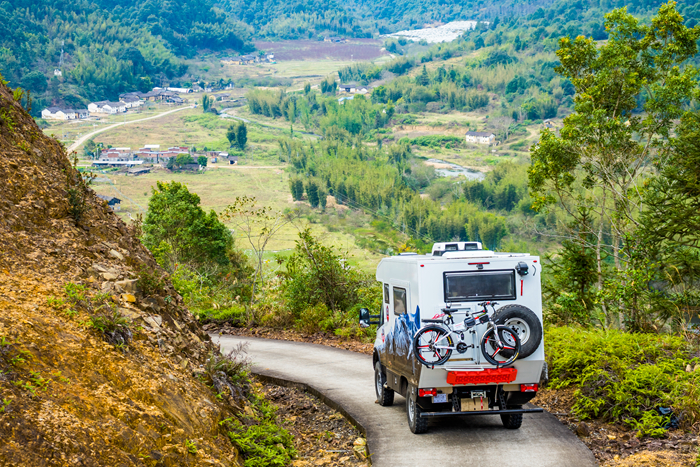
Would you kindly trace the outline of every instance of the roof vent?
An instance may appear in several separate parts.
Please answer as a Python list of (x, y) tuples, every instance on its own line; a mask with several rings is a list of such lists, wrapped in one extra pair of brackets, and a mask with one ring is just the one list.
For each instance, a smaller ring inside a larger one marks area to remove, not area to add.
[(441, 243), (434, 243), (432, 250), (432, 256), (442, 256), (445, 252), (468, 251), (483, 250), (482, 243), (480, 242), (445, 242)]

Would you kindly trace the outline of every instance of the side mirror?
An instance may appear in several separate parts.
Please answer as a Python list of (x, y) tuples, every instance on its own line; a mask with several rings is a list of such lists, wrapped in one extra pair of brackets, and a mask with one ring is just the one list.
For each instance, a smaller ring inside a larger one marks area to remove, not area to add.
[(369, 310), (365, 308), (361, 308), (359, 312), (359, 319), (360, 327), (365, 328), (369, 327), (370, 325), (370, 317)]

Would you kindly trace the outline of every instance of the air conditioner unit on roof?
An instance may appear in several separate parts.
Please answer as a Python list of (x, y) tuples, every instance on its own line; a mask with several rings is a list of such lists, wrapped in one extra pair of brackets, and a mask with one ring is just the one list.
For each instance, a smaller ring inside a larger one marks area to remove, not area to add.
[(444, 242), (440, 243), (434, 243), (432, 250), (432, 256), (442, 256), (446, 252), (467, 251), (482, 250), (483, 248), (481, 242)]

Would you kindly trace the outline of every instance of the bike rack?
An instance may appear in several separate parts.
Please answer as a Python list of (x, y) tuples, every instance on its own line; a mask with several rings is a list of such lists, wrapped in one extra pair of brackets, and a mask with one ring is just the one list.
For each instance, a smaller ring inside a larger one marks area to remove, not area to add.
[(459, 412), (422, 412), (419, 417), (428, 418), (459, 416), (484, 415), (507, 414), (539, 413), (543, 413), (544, 409), (540, 408), (536, 408), (532, 409), (516, 409), (494, 410), (473, 411)]

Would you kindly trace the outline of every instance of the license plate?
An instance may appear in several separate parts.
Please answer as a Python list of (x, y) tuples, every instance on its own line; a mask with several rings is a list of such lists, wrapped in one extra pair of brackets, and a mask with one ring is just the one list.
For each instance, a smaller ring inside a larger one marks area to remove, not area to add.
[(438, 394), (434, 396), (433, 397), (433, 403), (446, 403), (447, 401), (447, 394)]

